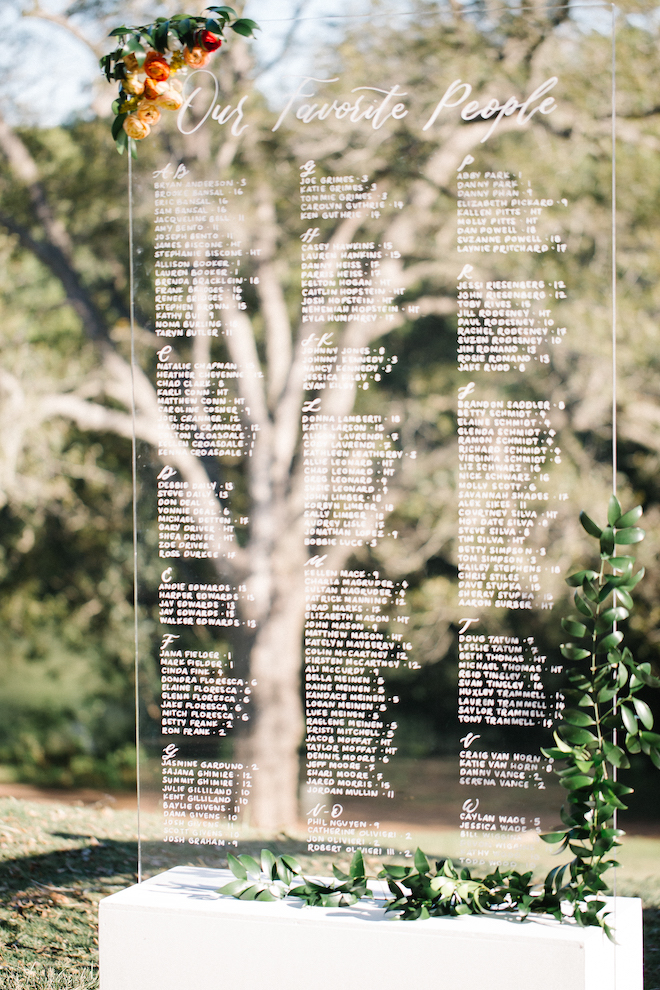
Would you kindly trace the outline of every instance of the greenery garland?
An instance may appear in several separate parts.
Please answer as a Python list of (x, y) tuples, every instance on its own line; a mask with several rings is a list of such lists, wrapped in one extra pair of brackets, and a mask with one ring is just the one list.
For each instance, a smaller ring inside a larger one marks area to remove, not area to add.
[[(616, 769), (630, 766), (626, 753), (645, 752), (660, 769), (660, 735), (654, 733), (652, 711), (638, 695), (644, 686), (660, 687), (648, 663), (637, 664), (628, 648), (622, 646), (623, 634), (616, 626), (628, 617), (633, 606), (631, 592), (644, 575), (643, 568), (634, 573), (634, 556), (616, 556), (618, 546), (630, 546), (644, 539), (644, 531), (635, 525), (643, 514), (640, 505), (624, 514), (615, 495), (609, 501), (606, 526), (601, 528), (583, 511), (579, 517), (584, 530), (599, 541), (600, 561), (599, 570), (583, 569), (567, 577), (579, 615), (562, 619), (562, 627), (576, 642), (561, 644), (561, 654), (573, 665), (568, 673), (569, 686), (564, 693), (569, 706), (564, 709), (554, 731), (555, 746), (542, 750), (545, 755), (563, 765), (556, 773), (567, 792), (567, 806), (561, 808), (562, 826), (540, 838), (573, 854), (574, 859), (549, 871), (543, 884), (533, 883), (532, 873), (497, 869), (481, 878), (472, 876), (468, 868), (459, 869), (447, 858), (432, 865), (418, 848), (411, 866), (384, 865), (377, 877), (387, 883), (391, 896), (384, 906), (403, 920), (504, 912), (521, 920), (532, 914), (547, 914), (559, 921), (571, 919), (581, 927), (599, 926), (613, 939), (602, 894), (608, 889), (602, 875), (618, 864), (611, 855), (624, 833), (613, 825), (615, 811), (627, 808), (622, 799), (633, 790), (616, 780)], [(354, 854), (348, 874), (333, 865), (334, 883), (304, 877), (299, 863), (290, 856), (277, 856), (263, 849), (260, 862), (247, 855), (228, 856), (228, 865), (236, 878), (218, 891), (243, 900), (270, 901), (293, 895), (311, 906), (348, 907), (364, 897), (372, 897), (361, 851)]]
[(170, 18), (158, 17), (153, 23), (141, 26), (119, 26), (108, 35), (119, 39), (119, 48), (102, 57), (99, 64), (108, 81), (116, 80), (120, 83), (119, 94), (112, 107), (115, 116), (112, 125), (112, 136), (121, 155), (129, 146), (135, 156), (135, 145), (129, 142), (145, 139), (160, 119), (162, 110), (176, 111), (183, 105), (182, 80), (190, 69), (203, 68), (223, 43), (225, 26), (242, 36), (251, 37), (259, 26), (252, 19), (238, 18), (234, 10), (226, 6), (213, 6), (205, 9), (214, 16), (178, 14)]

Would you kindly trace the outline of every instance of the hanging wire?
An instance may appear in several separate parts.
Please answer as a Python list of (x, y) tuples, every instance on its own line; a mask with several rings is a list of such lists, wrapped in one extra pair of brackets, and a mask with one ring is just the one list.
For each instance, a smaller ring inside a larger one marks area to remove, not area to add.
[[(289, 17), (259, 17), (259, 24), (287, 23), (309, 21), (344, 21), (366, 19), (372, 21), (381, 17), (391, 18), (395, 14), (402, 17), (419, 15), (419, 11), (414, 9), (406, 10), (375, 12), (360, 14), (338, 14), (296, 15)], [(593, 2), (581, 3), (548, 4), (545, 8), (546, 13), (554, 10), (579, 9), (598, 9), (607, 11), (612, 6), (604, 0), (593, 0)], [(500, 7), (489, 7), (488, 13), (508, 13), (515, 14), (526, 11), (538, 12), (538, 5), (532, 4), (520, 4), (512, 5), (506, 4)], [(483, 13), (482, 5), (477, 2), (469, 2), (461, 5), (460, 14)]]

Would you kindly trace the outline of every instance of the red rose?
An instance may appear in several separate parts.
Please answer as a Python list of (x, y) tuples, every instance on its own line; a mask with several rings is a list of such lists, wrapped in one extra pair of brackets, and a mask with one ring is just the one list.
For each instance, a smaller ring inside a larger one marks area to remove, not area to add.
[(207, 30), (198, 30), (195, 35), (195, 44), (207, 52), (215, 52), (222, 44), (222, 39), (218, 36)]
[(152, 51), (147, 54), (144, 62), (143, 69), (147, 76), (157, 81), (162, 81), (167, 80), (170, 74), (170, 67), (163, 55), (155, 51)]

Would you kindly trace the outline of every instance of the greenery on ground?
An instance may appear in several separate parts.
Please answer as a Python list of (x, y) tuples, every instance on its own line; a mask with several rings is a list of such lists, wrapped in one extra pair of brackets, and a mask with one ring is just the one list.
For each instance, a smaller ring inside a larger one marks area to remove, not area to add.
[[(136, 881), (136, 813), (105, 807), (76, 807), (59, 804), (0, 799), (0, 990), (93, 990), (98, 986), (97, 905), (102, 898)], [(632, 838), (626, 843), (632, 854), (629, 870), (626, 858), (618, 887), (621, 894), (644, 896), (645, 953), (645, 990), (660, 990), (660, 875), (648, 876), (649, 863), (658, 862), (658, 840)], [(160, 814), (147, 813), (143, 815), (145, 876), (150, 876), (176, 864), (172, 850), (159, 841)], [(309, 875), (330, 875), (330, 856), (310, 856), (302, 839), (283, 835), (269, 845), (275, 855), (295, 856)], [(194, 852), (191, 864), (225, 868), (227, 860), (212, 853), (203, 859)], [(264, 838), (256, 835), (238, 846), (240, 854), (257, 855)], [(443, 854), (443, 832), (436, 835), (433, 856)], [(366, 856), (366, 865), (372, 873), (378, 871), (379, 861)]]

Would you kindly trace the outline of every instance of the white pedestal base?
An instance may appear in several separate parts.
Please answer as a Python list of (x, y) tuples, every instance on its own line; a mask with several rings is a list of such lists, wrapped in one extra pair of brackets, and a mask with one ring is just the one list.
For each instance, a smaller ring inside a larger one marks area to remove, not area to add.
[(462, 990), (642, 990), (642, 925), (641, 900), (621, 897), (612, 902), (618, 945), (614, 947), (599, 929), (583, 929), (545, 919), (519, 923), (491, 917), (469, 917), (410, 922), (394, 921), (372, 902), (342, 909), (308, 908), (295, 899), (272, 903), (245, 902), (216, 894), (217, 888), (233, 878), (227, 871), (182, 866), (103, 899), (100, 904), (100, 946), (101, 990), (372, 990), (401, 990), (402, 986)]

